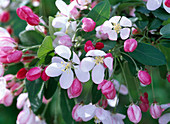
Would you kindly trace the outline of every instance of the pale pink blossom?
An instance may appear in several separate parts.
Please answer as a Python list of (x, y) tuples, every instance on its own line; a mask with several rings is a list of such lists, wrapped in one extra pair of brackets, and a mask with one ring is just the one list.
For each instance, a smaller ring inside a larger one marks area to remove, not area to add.
[(77, 122), (79, 122), (83, 120), (78, 116), (77, 111), (79, 109), (83, 106), (81, 105), (77, 104), (73, 107), (72, 112), (72, 118)]
[(85, 32), (89, 32), (93, 31), (96, 25), (96, 23), (90, 18), (83, 18), (82, 23), (83, 23), (82, 28)]
[(96, 32), (96, 37), (100, 39), (104, 40), (108, 39), (108, 34), (103, 32), (102, 28), (102, 24), (101, 26), (99, 26), (95, 28)]
[(3, 76), (4, 72), (4, 67), (2, 63), (0, 63), (0, 77)]
[(1, 27), (0, 28), (0, 37), (10, 37), (10, 35), (7, 30)]
[[(6, 106), (10, 106), (12, 104), (14, 96), (13, 95), (10, 90), (6, 89), (5, 92), (5, 94), (3, 98), (1, 100), (0, 98), (0, 103), (5, 105)], [(2, 91), (1, 90), (1, 92), (2, 92)]]
[(163, 115), (159, 118), (159, 124), (168, 124), (169, 121), (170, 123), (170, 113), (167, 113)]
[(88, 51), (86, 55), (87, 57), (84, 58), (81, 62), (80, 66), (81, 70), (85, 72), (90, 72), (88, 71), (92, 70), (92, 79), (94, 83), (99, 84), (104, 80), (104, 76), (105, 68), (103, 64), (104, 62), (105, 64), (109, 69), (110, 70), (114, 69), (113, 68), (113, 59), (112, 57), (108, 57), (104, 58), (104, 56), (108, 55), (103, 51), (99, 50), (91, 50), (89, 51)]
[(26, 103), (26, 101), (28, 98), (28, 93), (23, 93), (19, 95), (17, 99), (17, 105), (16, 105), (18, 109), (19, 109), (23, 108), (25, 103)]
[(125, 40), (126, 39), (129, 37), (130, 33), (130, 28), (128, 28), (132, 26), (132, 24), (131, 20), (124, 16), (120, 17), (122, 16), (115, 16), (113, 17), (107, 21), (106, 20), (102, 26), (103, 33), (108, 34), (108, 36), (110, 40), (114, 40), (116, 41), (118, 37), (119, 32), (120, 34), (121, 39)]
[(60, 37), (58, 43), (60, 44), (58, 45), (63, 45), (69, 47), (71, 47), (73, 45), (72, 42), (72, 41), (69, 35), (65, 35)]
[(93, 1), (89, 0), (76, 0), (78, 1), (78, 5), (79, 4), (83, 6), (84, 6), (91, 3)]
[(161, 106), (156, 103), (152, 103), (150, 107), (150, 113), (153, 118), (156, 119), (160, 117), (162, 113), (162, 109)]
[(4, 95), (5, 97), (6, 92), (7, 88), (6, 90), (6, 81), (4, 77), (0, 77), (0, 100), (3, 99)]
[(114, 79), (113, 81), (112, 79), (112, 81), (114, 85), (116, 90), (120, 92), (119, 93), (123, 95), (127, 95), (128, 94), (128, 90), (126, 86), (124, 84), (120, 84), (119, 81), (118, 81)]
[[(68, 47), (61, 45), (60, 45), (55, 48), (55, 53), (56, 53), (61, 57), (53, 57), (52, 60), (52, 64), (49, 65), (46, 69), (46, 74), (50, 77), (57, 77), (61, 75), (60, 79), (59, 80), (61, 88), (66, 89), (67, 89), (72, 85), (74, 78), (74, 74), (72, 70), (73, 67), (76, 76), (80, 82), (86, 82), (90, 79), (90, 75), (89, 72), (84, 72), (80, 69), (79, 64), (80, 64), (80, 60), (76, 53), (74, 51), (73, 53), (73, 57), (71, 60), (71, 51)], [(63, 58), (67, 60), (67, 62), (62, 59)]]

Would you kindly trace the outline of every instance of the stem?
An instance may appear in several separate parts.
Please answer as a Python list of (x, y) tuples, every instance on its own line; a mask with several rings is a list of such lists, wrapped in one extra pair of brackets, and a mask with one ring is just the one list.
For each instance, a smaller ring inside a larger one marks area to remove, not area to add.
[(49, 102), (48, 102), (45, 107), (43, 113), (41, 115), (42, 118), (44, 118), (46, 112), (49, 104)]
[[(120, 84), (117, 96), (116, 105), (117, 105), (117, 101), (119, 97), (121, 85), (123, 84)], [(114, 111), (115, 113), (116, 111), (117, 106), (115, 106)]]
[(25, 85), (25, 83), (22, 83), (19, 87), (15, 89), (15, 93), (17, 91)]
[(29, 47), (27, 47), (19, 45), (18, 48), (23, 49), (22, 51), (25, 52), (28, 50), (36, 48), (38, 48), (42, 45), (37, 45)]
[(42, 23), (39, 23), (39, 25), (46, 27), (48, 29), (50, 28), (46, 25)]
[(158, 38), (155, 42), (157, 43), (163, 36), (162, 36)]
[[(128, 89), (128, 91), (130, 91), (128, 85), (127, 81), (123, 67), (118, 57), (118, 61), (120, 65), (123, 75), (126, 85)], [(133, 102), (133, 100), (130, 94), (130, 92), (128, 93), (129, 97), (129, 101), (132, 102)]]
[(153, 85), (152, 76), (152, 66), (151, 69), (151, 84), (153, 97), (153, 101), (155, 101), (155, 94)]
[(127, 54), (123, 52), (120, 52), (123, 54), (129, 57), (133, 62), (136, 68), (136, 71), (139, 71), (139, 68), (138, 68), (136, 63), (132, 57)]
[(33, 56), (37, 56), (37, 54), (27, 54), (22, 56), (23, 57), (28, 57)]
[(111, 75), (108, 80), (111, 80), (114, 74), (116, 68), (116, 64), (117, 64), (116, 58), (115, 57), (114, 64), (113, 71)]

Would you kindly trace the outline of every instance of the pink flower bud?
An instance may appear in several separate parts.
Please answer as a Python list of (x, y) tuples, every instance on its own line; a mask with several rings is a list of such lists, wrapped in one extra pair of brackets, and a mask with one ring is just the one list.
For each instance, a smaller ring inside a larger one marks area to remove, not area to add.
[(134, 123), (139, 123), (141, 119), (142, 115), (140, 107), (134, 104), (133, 104), (131, 105), (130, 105), (127, 111), (127, 114), (130, 121)]
[(162, 109), (161, 106), (155, 103), (152, 103), (150, 107), (150, 113), (153, 118), (156, 119), (160, 117), (162, 113)]
[[(17, 96), (22, 92), (23, 88), (24, 87), (19, 88), (20, 87), (20, 84), (19, 83), (15, 83), (11, 88), (11, 90), (10, 88), (11, 92), (14, 92), (14, 96)], [(17, 90), (18, 87), (19, 89)], [(16, 90), (18, 91), (15, 91)]]
[(95, 1), (92, 2), (91, 7), (94, 8), (99, 2), (95, 0)]
[(14, 77), (14, 75), (10, 74), (8, 74), (3, 77), (7, 80), (5, 81), (9, 81), (13, 79)]
[(104, 94), (107, 99), (114, 99), (114, 98), (116, 95), (116, 91), (114, 85), (111, 81), (103, 80), (104, 81), (99, 84), (97, 89), (100, 90), (100, 88), (103, 94)]
[(50, 78), (50, 77), (46, 75), (45, 71), (47, 67), (44, 67), (46, 68), (42, 71), (41, 76), (42, 80), (45, 81), (49, 80)]
[(65, 36), (61, 36), (59, 39), (58, 43), (61, 45), (68, 46), (66, 47), (71, 47), (72, 46), (72, 42), (70, 37), (67, 35), (63, 35)]
[(85, 32), (89, 32), (93, 31), (96, 25), (96, 23), (90, 18), (84, 18), (82, 21), (83, 24), (82, 27)]
[(147, 112), (149, 108), (149, 104), (143, 102), (139, 104), (139, 106), (141, 110), (141, 111), (146, 112)]
[(13, 30), (11, 26), (9, 26), (5, 29), (7, 30), (9, 34), (12, 34), (13, 32)]
[(41, 74), (41, 68), (37, 67), (35, 67), (31, 69), (26, 73), (26, 76), (27, 80), (32, 81), (36, 80), (36, 79), (40, 78)]
[(15, 81), (12, 80), (12, 81), (7, 84), (6, 88), (11, 88), (13, 85), (14, 87)]
[(101, 42), (97, 42), (95, 48), (100, 50), (100, 49), (104, 48), (104, 44)]
[(81, 94), (82, 90), (82, 88), (83, 88), (81, 83), (78, 79), (74, 79), (74, 80), (70, 88), (67, 89), (68, 96), (70, 99), (73, 98), (77, 97)]
[(83, 106), (81, 105), (77, 104), (73, 107), (72, 114), (72, 118), (77, 122), (79, 122), (83, 120), (78, 116), (77, 111), (79, 109)]
[(170, 8), (170, 0), (165, 0), (165, 5)]
[(124, 44), (124, 51), (127, 52), (133, 52), (136, 48), (138, 43), (137, 42), (135, 39), (129, 39), (125, 41)]
[(167, 79), (170, 84), (170, 73), (167, 74)]
[(16, 11), (18, 16), (23, 20), (27, 20), (26, 19), (29, 15), (33, 13), (33, 12), (30, 8), (26, 6), (23, 6), (19, 8), (18, 7)]
[(150, 74), (145, 71), (140, 70), (138, 73), (138, 77), (141, 83), (145, 85), (149, 85), (151, 82), (151, 76), (149, 75)]
[(80, 12), (76, 9), (78, 8), (74, 7), (73, 8), (70, 12), (71, 15), (76, 19), (80, 17)]
[(3, 22), (4, 23), (9, 21), (10, 17), (10, 13), (7, 11), (5, 11), (1, 13), (0, 16), (0, 22)]
[(20, 61), (22, 56), (22, 51), (16, 50), (15, 51), (8, 55), (7, 58), (8, 63), (15, 63)]
[(4, 105), (6, 106), (10, 106), (12, 104), (13, 100), (14, 97), (10, 91), (10, 90), (7, 89), (4, 97), (3, 100), (2, 100)]
[(19, 79), (24, 79), (26, 76), (27, 70), (25, 68), (21, 68), (17, 73), (16, 77)]
[(139, 34), (139, 31), (137, 29), (133, 29), (132, 34), (134, 35)]
[(33, 13), (29, 15), (26, 19), (26, 20), (29, 25), (35, 26), (39, 25), (40, 21), (39, 17), (35, 14)]
[(87, 52), (91, 50), (94, 50), (95, 48), (92, 43), (93, 42), (89, 40), (89, 41), (86, 42), (84, 48), (85, 52)]
[(140, 96), (140, 100), (144, 103), (148, 103), (147, 104), (149, 103), (148, 99), (143, 96)]

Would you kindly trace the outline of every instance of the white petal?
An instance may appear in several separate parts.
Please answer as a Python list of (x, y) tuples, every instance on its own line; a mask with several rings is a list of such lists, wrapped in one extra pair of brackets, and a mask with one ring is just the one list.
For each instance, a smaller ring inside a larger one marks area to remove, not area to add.
[(84, 121), (88, 121), (92, 119), (93, 118), (95, 114), (96, 106), (94, 105), (84, 105), (84, 106), (77, 110), (77, 113), (80, 118)]
[(102, 108), (96, 107), (96, 112), (95, 110), (96, 116), (100, 121), (106, 120), (104, 119), (108, 118), (106, 117), (109, 116), (109, 112), (105, 110)]
[(125, 26), (130, 27), (132, 26), (132, 24), (131, 20), (124, 16), (123, 16), (120, 21), (120, 25), (123, 26), (127, 27)]
[[(0, 37), (10, 37), (10, 35), (7, 30), (1, 27), (0, 28)], [(3, 0), (3, 2), (4, 2), (4, 1)]]
[(55, 48), (55, 52), (60, 56), (64, 58), (69, 60), (69, 59), (71, 56), (71, 52), (69, 48), (63, 45), (60, 45)]
[(60, 0), (57, 0), (55, 3), (57, 7), (60, 11), (61, 13), (67, 16), (69, 16), (69, 10), (67, 5), (64, 1)]
[(72, 61), (77, 64), (80, 64), (80, 60), (76, 53), (73, 51), (73, 60)]
[(65, 68), (61, 65), (63, 64), (57, 63), (53, 63), (51, 64), (46, 68), (45, 73), (50, 77), (56, 77), (59, 76), (63, 71), (61, 70)]
[(0, 77), (0, 100), (5, 96), (6, 92), (6, 81), (4, 77)]
[(157, 9), (161, 6), (162, 0), (148, 0), (146, 5), (147, 9), (152, 11)]
[[(54, 35), (61, 36), (68, 35), (66, 33), (62, 32), (55, 32)], [(59, 39), (58, 36), (57, 38)]]
[(21, 93), (17, 99), (17, 108), (20, 109), (24, 106), (25, 103), (27, 98), (28, 98), (28, 93), (22, 93), (22, 95)]
[(66, 28), (66, 24), (68, 20), (68, 18), (66, 17), (58, 17), (54, 18), (52, 22), (52, 26), (56, 28), (60, 28), (65, 29)]
[(122, 16), (115, 16), (113, 17), (109, 20), (109, 21), (116, 24), (118, 23), (121, 17)]
[(95, 66), (92, 71), (92, 79), (95, 84), (100, 84), (104, 79), (104, 75), (105, 67), (104, 69), (103, 65), (99, 64)]
[(165, 1), (167, 0), (163, 0), (163, 6), (165, 10), (169, 13), (170, 13), (170, 8), (165, 5)]
[(170, 108), (170, 103), (166, 104), (161, 104), (161, 108), (165, 110), (168, 108)]
[(3, 64), (0, 63), (0, 77), (3, 76), (4, 72), (4, 68)]
[(110, 40), (115, 41), (117, 40), (117, 34), (115, 30), (111, 30), (107, 33)]
[(100, 50), (91, 50), (87, 52), (86, 56), (105, 56), (106, 54), (104, 51)]
[(117, 96), (117, 94), (114, 99), (107, 99), (107, 101), (109, 105), (109, 106), (114, 107), (117, 105), (118, 105), (119, 99)]
[(119, 113), (116, 113), (118, 114), (114, 114), (120, 119), (125, 119), (126, 117), (127, 116)]
[(87, 82), (90, 78), (90, 73), (88, 72), (84, 72), (81, 70), (79, 66), (77, 66), (77, 68), (76, 66), (74, 70), (76, 75), (80, 82)]
[(112, 30), (113, 26), (111, 23), (112, 22), (106, 21), (105, 21), (102, 26), (102, 29), (103, 33), (107, 33)]
[(111, 70), (113, 69), (113, 58), (109, 57), (106, 57), (104, 60), (105, 65)]
[(120, 35), (121, 39), (125, 40), (126, 39), (129, 37), (130, 33), (130, 29), (128, 28), (124, 28), (120, 30)]
[(57, 57), (56, 56), (52, 58), (52, 63), (61, 63), (64, 62), (62, 63), (66, 62), (62, 59), (63, 58)]
[(119, 92), (124, 95), (127, 95), (128, 94), (128, 90), (126, 86), (122, 84), (120, 86), (120, 91)]
[(88, 57), (87, 57), (83, 59), (80, 64), (80, 67), (83, 72), (88, 72), (89, 71), (94, 67), (95, 63), (94, 58)]
[(72, 70), (70, 69), (68, 69), (64, 72), (63, 72), (60, 78), (60, 82), (59, 80), (61, 88), (66, 89), (68, 89), (72, 84), (74, 79), (74, 75)]
[(159, 124), (168, 124), (169, 121), (170, 123), (170, 113), (167, 113), (163, 115), (159, 118)]

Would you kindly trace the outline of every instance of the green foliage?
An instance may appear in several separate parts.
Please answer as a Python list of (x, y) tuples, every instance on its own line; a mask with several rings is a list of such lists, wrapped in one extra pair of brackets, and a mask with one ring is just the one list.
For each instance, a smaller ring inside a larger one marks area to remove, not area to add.
[(162, 35), (164, 36), (162, 37), (169, 38), (170, 38), (170, 24), (169, 24), (165, 25), (165, 26), (161, 28), (160, 33)]
[(100, 90), (97, 90), (98, 85), (94, 84), (93, 83), (92, 90), (92, 104), (96, 104), (101, 98), (102, 94)]

